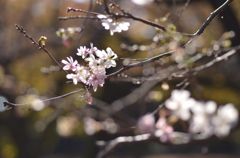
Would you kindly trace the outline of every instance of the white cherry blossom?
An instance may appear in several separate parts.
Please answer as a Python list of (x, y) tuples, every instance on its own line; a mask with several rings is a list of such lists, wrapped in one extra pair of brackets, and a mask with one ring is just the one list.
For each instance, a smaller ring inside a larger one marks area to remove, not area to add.
[(64, 64), (66, 65), (63, 67), (63, 70), (70, 70), (75, 71), (78, 64), (78, 62), (76, 59), (75, 62), (71, 56), (66, 58), (68, 59), (68, 61), (64, 60), (60, 61)]
[(154, 0), (131, 0), (134, 4), (139, 5), (145, 5), (153, 1)]
[(214, 131), (215, 135), (219, 137), (223, 137), (227, 136), (230, 132), (231, 128), (238, 122), (238, 119), (239, 115), (237, 110), (234, 106), (233, 104), (229, 103), (223, 106), (220, 106), (218, 109), (217, 114), (212, 120), (212, 122), (215, 127)]
[(99, 60), (97, 60), (93, 54), (89, 54), (91, 55), (87, 58), (85, 58), (85, 61), (87, 61), (89, 65), (90, 68), (93, 69), (94, 69), (98, 66)]
[(115, 67), (116, 67), (116, 63), (115, 59), (117, 59), (117, 55), (113, 52), (111, 48), (108, 47), (105, 52), (103, 49), (102, 51), (98, 50), (96, 53), (96, 54), (99, 58), (104, 60), (104, 65), (106, 68)]
[(190, 108), (195, 105), (196, 101), (192, 98), (190, 98), (190, 92), (186, 90), (173, 90), (170, 98), (166, 100), (165, 105), (168, 109), (173, 111), (174, 116), (175, 115), (181, 119), (185, 121), (190, 119), (191, 114), (190, 112)]
[(107, 16), (100, 14), (96, 16), (98, 17), (98, 18), (102, 20), (102, 25), (106, 30), (110, 30), (110, 34), (112, 35), (116, 32), (118, 32), (119, 33), (123, 31), (127, 31), (129, 29), (130, 23), (128, 22), (121, 21), (117, 21), (111, 18), (108, 18)]
[(96, 91), (98, 86), (103, 87), (103, 85), (105, 82), (104, 81), (106, 77), (106, 75), (102, 74), (91, 74), (86, 84), (92, 86), (94, 91)]
[(87, 79), (90, 74), (90, 73), (87, 67), (81, 66), (79, 64), (76, 70), (76, 72), (78, 76), (78, 80), (84, 83), (88, 82), (87, 81)]
[(77, 85), (77, 84), (79, 80), (79, 74), (75, 74), (71, 73), (72, 74), (67, 74), (66, 77), (68, 79), (72, 79), (73, 80), (73, 84), (76, 85)]
[(74, 84), (76, 85), (78, 82), (86, 83), (87, 81), (86, 82), (87, 77), (91, 74), (90, 73), (87, 69), (86, 67), (78, 65), (76, 68), (75, 74), (71, 73), (72, 74), (67, 74), (67, 76), (65, 76), (69, 79), (72, 79)]
[(85, 58), (89, 53), (90, 55), (90, 51), (87, 47), (86, 49), (86, 46), (79, 46), (81, 47), (76, 50), (78, 51), (77, 55), (82, 57), (84, 60)]
[(216, 111), (217, 105), (214, 101), (209, 101), (205, 103), (201, 102), (197, 102), (196, 105), (191, 108), (193, 114), (192, 118), (190, 122), (190, 126), (189, 128), (190, 132), (195, 134), (200, 133), (204, 135), (209, 137), (210, 136), (213, 134), (213, 127), (211, 123), (211, 120), (214, 115), (215, 111)]

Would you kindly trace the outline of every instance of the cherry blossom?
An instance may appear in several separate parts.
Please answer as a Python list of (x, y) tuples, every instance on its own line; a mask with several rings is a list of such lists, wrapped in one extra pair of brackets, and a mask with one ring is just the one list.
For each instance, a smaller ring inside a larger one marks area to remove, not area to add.
[(96, 47), (93, 46), (93, 43), (89, 43), (91, 48), (87, 48), (86, 46), (81, 46), (76, 50), (78, 50), (77, 55), (82, 57), (86, 63), (85, 66), (79, 65), (77, 60), (73, 61), (73, 57), (67, 57), (68, 61), (62, 59), (62, 63), (65, 64), (64, 69), (65, 70), (70, 70), (74, 73), (67, 74), (66, 78), (68, 79), (72, 79), (73, 83), (73, 84), (77, 85), (79, 82), (84, 84), (87, 86), (92, 87), (94, 91), (96, 91), (98, 86), (102, 87), (105, 82), (104, 80), (107, 78), (106, 73), (106, 68), (115, 67), (116, 65), (115, 59), (116, 60), (118, 56), (113, 52), (111, 48), (108, 47), (106, 50), (100, 50)]
[(90, 51), (87, 47), (86, 49), (86, 46), (79, 46), (81, 47), (77, 49), (78, 53), (77, 54), (78, 56), (82, 56), (83, 60), (89, 53), (90, 55)]
[(238, 115), (239, 115), (237, 110), (234, 106), (233, 104), (229, 103), (223, 106), (220, 106), (217, 112), (217, 114), (212, 120), (212, 122), (215, 127), (214, 131), (215, 135), (219, 137), (223, 137), (227, 136), (230, 132), (231, 127), (233, 127), (238, 121)]
[(134, 4), (139, 5), (145, 5), (153, 1), (154, 0), (131, 0)]
[(103, 87), (104, 81), (107, 76), (104, 74), (91, 74), (86, 84), (92, 86), (94, 91), (96, 91), (98, 86)]
[(63, 67), (63, 70), (70, 70), (75, 71), (78, 64), (78, 61), (77, 60), (73, 61), (73, 58), (70, 56), (71, 57), (67, 57), (68, 61), (64, 60), (60, 61), (64, 64), (66, 65)]
[(90, 54), (88, 58), (84, 58), (86, 59), (84, 60), (88, 62), (89, 66), (91, 69), (95, 69), (98, 65), (99, 64), (99, 60), (95, 59), (97, 58), (92, 54)]
[(157, 130), (155, 132), (155, 136), (160, 137), (161, 142), (166, 142), (170, 140), (171, 138), (171, 134), (173, 131), (173, 127), (167, 124), (167, 121), (165, 117), (160, 117), (157, 122), (156, 125), (155, 124)]
[(98, 18), (102, 20), (102, 25), (106, 30), (110, 30), (110, 34), (113, 35), (115, 31), (116, 32), (118, 32), (119, 33), (123, 31), (127, 31), (129, 28), (130, 24), (131, 23), (122, 21), (120, 22), (115, 20), (111, 18), (108, 18), (107, 16), (100, 14), (96, 16), (98, 17)]
[(217, 104), (213, 101), (209, 101), (205, 103), (202, 102), (198, 102), (193, 106), (191, 110), (192, 110), (193, 114), (192, 118), (190, 122), (190, 129), (189, 129), (191, 133), (196, 133), (194, 134), (200, 133), (206, 136), (211, 136), (213, 133), (213, 127), (211, 123), (211, 120), (216, 110), (217, 106)]
[(155, 121), (154, 116), (151, 114), (147, 114), (143, 115), (143, 116), (139, 118), (137, 125), (137, 129), (139, 133), (143, 134), (148, 133), (152, 133), (154, 131)]
[(194, 105), (196, 101), (192, 98), (190, 98), (190, 92), (186, 90), (173, 90), (170, 98), (166, 100), (165, 105), (168, 109), (173, 111), (174, 115), (175, 115), (181, 119), (185, 121), (190, 119), (191, 114), (190, 112), (190, 108)]
[(83, 60), (84, 59), (89, 55), (92, 54), (98, 50), (96, 46), (95, 48), (93, 45), (93, 43), (90, 43), (91, 48), (86, 48), (86, 46), (79, 46), (81, 47), (76, 50), (78, 51), (77, 54), (78, 56), (82, 56)]
[(115, 67), (116, 67), (116, 63), (115, 59), (117, 59), (117, 55), (113, 52), (111, 48), (108, 47), (105, 52), (104, 50), (101, 51), (97, 51), (96, 54), (99, 58), (104, 60), (105, 61), (104, 65), (106, 68)]
[(88, 104), (92, 104), (92, 98), (91, 93), (87, 92), (85, 95), (86, 100)]
[(90, 72), (89, 72), (87, 67), (82, 66), (78, 65), (76, 71), (76, 72), (78, 75), (79, 82), (80, 81), (84, 83), (88, 82), (87, 81), (87, 78), (90, 74)]

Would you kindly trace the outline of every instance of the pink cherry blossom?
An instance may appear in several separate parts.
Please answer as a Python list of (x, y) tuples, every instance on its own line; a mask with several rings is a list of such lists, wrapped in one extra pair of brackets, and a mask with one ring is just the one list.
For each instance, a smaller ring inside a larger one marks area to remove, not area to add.
[(92, 98), (91, 93), (87, 92), (85, 95), (86, 100), (88, 104), (92, 104)]
[(143, 116), (139, 118), (137, 125), (138, 132), (142, 133), (140, 134), (150, 133), (154, 132), (155, 120), (153, 115), (151, 114), (147, 114), (143, 115)]
[(165, 117), (160, 117), (157, 122), (156, 125), (156, 129), (157, 129), (155, 133), (156, 136), (160, 137), (160, 141), (162, 142), (166, 142), (170, 140), (171, 140), (171, 135), (173, 131), (173, 127), (172, 126), (167, 124), (167, 121)]

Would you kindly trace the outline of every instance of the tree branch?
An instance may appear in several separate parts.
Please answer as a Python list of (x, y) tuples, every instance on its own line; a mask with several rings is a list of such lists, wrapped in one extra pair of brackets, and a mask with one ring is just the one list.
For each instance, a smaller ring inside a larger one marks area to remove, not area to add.
[(41, 45), (35, 41), (32, 37), (28, 36), (29, 35), (25, 32), (27, 31), (24, 31), (22, 27), (21, 27), (17, 24), (15, 24), (17, 31), (18, 29), (20, 33), (21, 33), (27, 38), (32, 41), (32, 44), (37, 45), (39, 50), (41, 50), (41, 49), (45, 51), (43, 52), (46, 52), (53, 61), (67, 74), (69, 74), (64, 70), (63, 69), (63, 68), (56, 60), (49, 52), (45, 47), (46, 46)]
[(203, 32), (213, 19), (227, 7), (227, 5), (228, 5), (234, 0), (225, 0), (227, 1), (223, 4), (213, 12), (212, 12), (204, 23), (197, 32), (192, 35), (195, 36), (202, 34), (200, 33), (204, 33)]

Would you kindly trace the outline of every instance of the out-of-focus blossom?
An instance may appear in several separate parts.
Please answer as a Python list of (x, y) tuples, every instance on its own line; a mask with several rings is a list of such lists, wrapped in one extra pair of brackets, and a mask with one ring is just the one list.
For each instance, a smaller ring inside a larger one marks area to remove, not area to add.
[(154, 131), (155, 127), (155, 120), (153, 115), (151, 114), (147, 114), (139, 118), (137, 125), (137, 128), (138, 132), (142, 134), (147, 133), (152, 133)]
[(220, 106), (218, 109), (217, 114), (212, 120), (212, 122), (215, 127), (214, 131), (215, 135), (219, 137), (223, 137), (227, 136), (230, 132), (232, 126), (233, 127), (238, 121), (238, 119), (239, 115), (237, 110), (234, 106), (233, 104), (229, 103), (223, 106)]
[(139, 5), (145, 5), (153, 1), (154, 0), (131, 0), (134, 4)]
[(155, 136), (160, 137), (161, 142), (166, 142), (170, 140), (171, 139), (170, 137), (172, 136), (170, 136), (173, 131), (173, 127), (167, 124), (167, 121), (165, 117), (160, 117), (157, 122), (156, 125), (156, 129), (157, 129), (155, 133)]
[(107, 16), (100, 14), (96, 16), (98, 17), (98, 18), (102, 20), (102, 25), (106, 30), (110, 30), (110, 34), (112, 35), (115, 33), (113, 32), (117, 32), (119, 33), (123, 31), (127, 31), (129, 29), (130, 23), (128, 22), (121, 21), (117, 21), (111, 18), (108, 18)]
[(70, 55), (70, 57), (67, 57), (68, 61), (64, 60), (62, 60), (62, 63), (66, 65), (63, 67), (63, 70), (70, 70), (75, 71), (78, 64), (78, 61), (77, 60), (73, 61), (73, 59)]
[(45, 108), (45, 104), (44, 103), (41, 99), (37, 98), (35, 99), (34, 99), (31, 105), (32, 105), (32, 109), (34, 109), (36, 111), (40, 111), (44, 109)]
[(165, 105), (168, 109), (173, 111), (173, 114), (177, 116), (179, 118), (185, 121), (189, 120), (191, 115), (190, 110), (191, 107), (195, 105), (196, 101), (192, 98), (190, 98), (190, 92), (186, 90), (173, 90), (170, 98), (166, 100)]
[(88, 104), (92, 104), (92, 98), (91, 93), (87, 92), (85, 95), (86, 100)]
[(73, 132), (76, 127), (76, 125), (78, 122), (77, 118), (74, 116), (69, 116), (63, 117), (64, 116), (60, 117), (57, 120), (57, 124), (56, 129), (58, 134), (62, 136), (67, 137), (73, 134)]
[(199, 133), (204, 135), (208, 137), (212, 135), (213, 133), (213, 127), (211, 123), (211, 120), (216, 110), (217, 106), (217, 104), (213, 101), (209, 101), (205, 103), (205, 104), (201, 102), (197, 102), (195, 106), (193, 106), (191, 110), (192, 110), (193, 114), (192, 118), (190, 122), (190, 129), (189, 127), (190, 132), (195, 134)]
[(102, 123), (98, 122), (92, 118), (88, 117), (86, 117), (83, 119), (84, 125), (84, 130), (87, 135), (92, 135), (101, 130), (101, 124)]
[(118, 126), (113, 119), (109, 118), (108, 118), (102, 122), (101, 123), (102, 130), (109, 132), (107, 133), (115, 134), (118, 130), (119, 127)]

